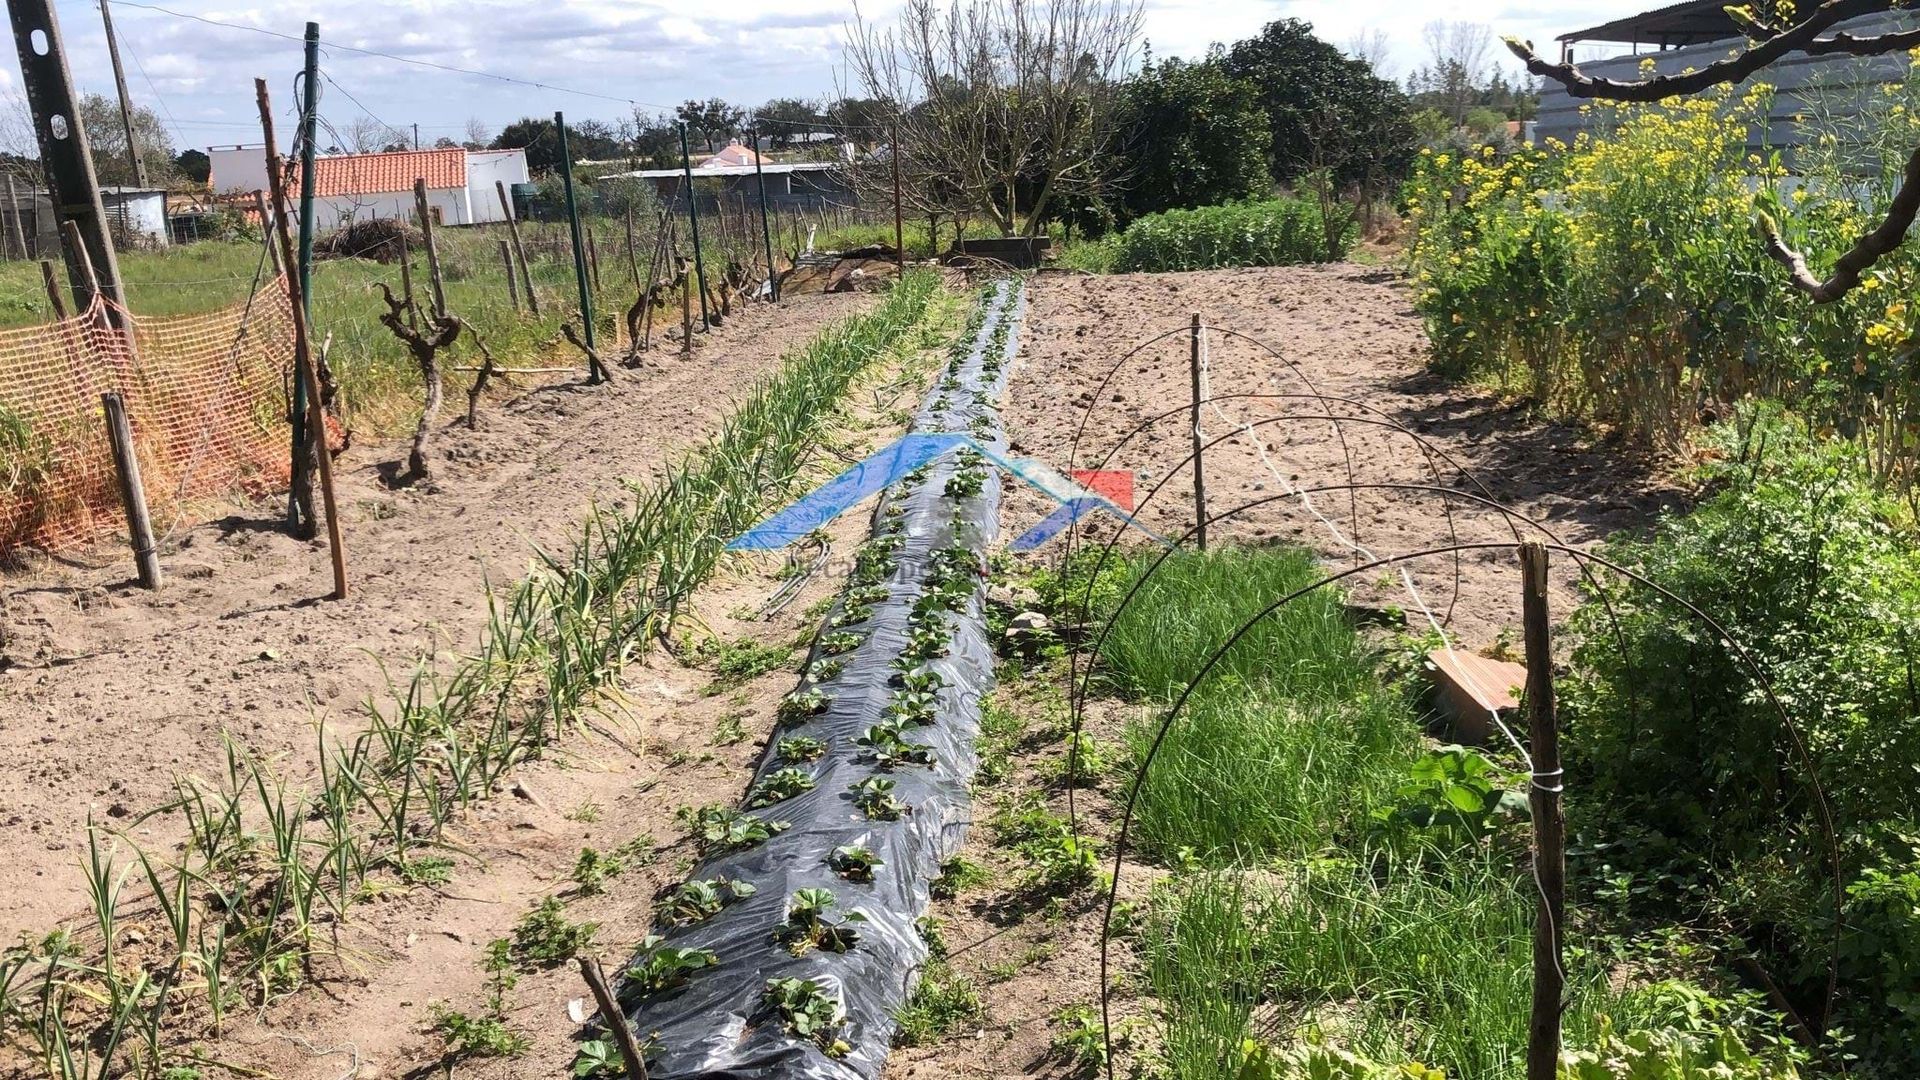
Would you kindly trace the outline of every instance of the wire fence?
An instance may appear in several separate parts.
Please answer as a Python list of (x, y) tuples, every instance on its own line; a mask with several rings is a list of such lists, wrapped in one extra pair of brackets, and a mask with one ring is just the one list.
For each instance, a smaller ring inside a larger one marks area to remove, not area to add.
[[(0, 560), (29, 545), (52, 550), (83, 544), (121, 526), (120, 495), (100, 404), (101, 394), (119, 393), (125, 401), (151, 514), (162, 532), (184, 521), (193, 500), (216, 494), (261, 493), (286, 483), (289, 465), (288, 382), (292, 359), (292, 322), (284, 289), (269, 285), (239, 304), (208, 314), (145, 318), (112, 309), (104, 299), (79, 315), (40, 326), (0, 331)], [(112, 325), (116, 313), (127, 330)]]

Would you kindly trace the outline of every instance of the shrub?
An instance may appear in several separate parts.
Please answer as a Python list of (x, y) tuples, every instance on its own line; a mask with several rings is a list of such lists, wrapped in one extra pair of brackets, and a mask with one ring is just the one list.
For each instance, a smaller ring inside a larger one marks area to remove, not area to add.
[[(1852, 1008), (1868, 1014), (1847, 1025), (1874, 1042), (1908, 1046), (1903, 1064), (1920, 1063), (1920, 978), (1910, 901), (1895, 898), (1920, 846), (1920, 732), (1914, 674), (1920, 670), (1920, 556), (1898, 526), (1900, 512), (1842, 446), (1813, 444), (1764, 414), (1754, 419), (1756, 452), (1719, 437), (1731, 460), (1707, 470), (1718, 491), (1687, 515), (1665, 518), (1648, 540), (1614, 540), (1608, 554), (1712, 614), (1768, 675), (1785, 709), (1803, 734), (1835, 816), (1849, 894), (1840, 960)], [(1611, 579), (1603, 585), (1613, 616), (1591, 601), (1573, 615), (1575, 672), (1563, 689), (1576, 827), (1644, 901), (1673, 903), (1704, 884), (1722, 913), (1782, 959), (1803, 1003), (1817, 1010), (1824, 993), (1832, 930), (1830, 853), (1804, 765), (1756, 680), (1713, 632), (1641, 587)]]
[(1273, 266), (1335, 261), (1345, 257), (1357, 235), (1350, 227), (1329, 247), (1317, 205), (1303, 199), (1274, 200), (1169, 211), (1141, 218), (1112, 240), (1112, 269), (1116, 272), (1158, 272), (1197, 270), (1243, 266)]

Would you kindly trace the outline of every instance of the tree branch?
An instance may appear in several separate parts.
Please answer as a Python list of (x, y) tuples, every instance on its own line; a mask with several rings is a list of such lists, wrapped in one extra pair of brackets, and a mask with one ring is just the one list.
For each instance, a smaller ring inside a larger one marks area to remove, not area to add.
[[(1512, 38), (1503, 39), (1510, 50), (1524, 63), (1531, 74), (1561, 83), (1571, 97), (1645, 103), (1696, 93), (1722, 84), (1737, 84), (1793, 52), (1825, 47), (1837, 52), (1852, 48), (1877, 39), (1858, 39), (1845, 35), (1821, 41), (1818, 35), (1847, 19), (1886, 10), (1885, 0), (1827, 0), (1802, 21), (1755, 44), (1734, 57), (1713, 62), (1701, 68), (1671, 75), (1659, 75), (1637, 81), (1622, 81), (1586, 75), (1572, 62), (1550, 63), (1535, 53), (1531, 45)], [(1906, 35), (1891, 34), (1882, 36), (1890, 41)], [(1762, 24), (1754, 23), (1752, 29), (1766, 29)]]
[(1763, 212), (1758, 222), (1769, 255), (1789, 270), (1791, 283), (1818, 303), (1830, 303), (1845, 296), (1860, 284), (1862, 274), (1884, 256), (1899, 247), (1920, 211), (1920, 149), (1916, 149), (1906, 165), (1900, 189), (1896, 193), (1881, 224), (1873, 231), (1861, 237), (1836, 261), (1832, 275), (1823, 281), (1810, 270), (1804, 256), (1787, 245), (1775, 221)]

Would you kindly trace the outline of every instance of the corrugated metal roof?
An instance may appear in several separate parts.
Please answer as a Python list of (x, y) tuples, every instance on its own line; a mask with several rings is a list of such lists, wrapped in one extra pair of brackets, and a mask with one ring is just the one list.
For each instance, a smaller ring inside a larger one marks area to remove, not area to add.
[[(372, 154), (327, 156), (315, 159), (316, 197), (363, 195), (411, 191), (416, 178), (423, 179), (429, 189), (464, 188), (467, 182), (467, 152), (461, 147)], [(300, 187), (297, 169), (287, 192), (290, 198), (297, 196)]]
[[(801, 172), (828, 171), (838, 167), (836, 162), (797, 162), (793, 163), (764, 164), (760, 169), (767, 175)], [(741, 166), (700, 166), (692, 169), (692, 175), (696, 178), (754, 175), (756, 170), (752, 164)], [(632, 171), (615, 175), (622, 178), (659, 178), (684, 176), (683, 168), (669, 168)]]
[[(1561, 42), (1608, 42), (1679, 47), (1742, 37), (1741, 29), (1725, 12), (1728, 0), (1687, 0), (1682, 2), (1619, 19), (1588, 29), (1559, 36)], [(1892, 7), (1889, 3), (1875, 6), (1882, 9)]]

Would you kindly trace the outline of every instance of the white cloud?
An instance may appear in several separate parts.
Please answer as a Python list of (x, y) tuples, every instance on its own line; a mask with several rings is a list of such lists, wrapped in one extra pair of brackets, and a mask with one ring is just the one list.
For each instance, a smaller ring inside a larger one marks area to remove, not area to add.
[[(660, 105), (717, 95), (748, 105), (776, 96), (816, 96), (833, 92), (844, 24), (854, 16), (851, 0), (707, 0), (698, 6), (654, 0), (564, 0), (536, 5), (514, 0), (404, 0), (376, 7), (359, 0), (261, 0), (231, 7), (201, 0), (159, 0), (166, 7), (220, 21), (257, 26), (298, 39), (308, 18), (320, 23), (324, 41)], [(179, 148), (254, 138), (252, 77), (265, 75), (282, 116), (292, 110), (291, 87), (302, 58), (299, 41), (212, 26), (135, 7), (114, 7), (133, 97), (170, 119)], [(1273, 18), (1298, 17), (1314, 23), (1320, 36), (1340, 46), (1364, 30), (1385, 29), (1394, 39), (1396, 64), (1403, 72), (1421, 60), (1420, 26), (1435, 18), (1473, 21), (1548, 45), (1561, 32), (1639, 10), (1640, 4), (1578, 0), (1535, 4), (1426, 0), (1411, 18), (1406, 0), (1147, 0), (1144, 30), (1157, 55), (1198, 55), (1210, 44), (1251, 36)], [(625, 104), (395, 63), (334, 47), (325, 52), (323, 68), (336, 85), (322, 84), (322, 113), (342, 127), (364, 109), (396, 127), (419, 123), (423, 138), (460, 134), (469, 116), (479, 117), (495, 130), (516, 118), (564, 109), (571, 118), (619, 118), (631, 109)], [(100, 20), (93, 0), (62, 0), (59, 7), (71, 67), (82, 91), (113, 92)], [(18, 85), (11, 53), (0, 65), (0, 90)], [(865, 0), (863, 11), (884, 18), (897, 0)]]

